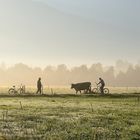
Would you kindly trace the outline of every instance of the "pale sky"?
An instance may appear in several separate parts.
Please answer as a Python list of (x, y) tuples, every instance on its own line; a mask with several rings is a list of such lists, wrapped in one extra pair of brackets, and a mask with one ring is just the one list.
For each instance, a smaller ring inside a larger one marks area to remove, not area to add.
[(135, 63), (140, 60), (139, 54), (140, 52), (140, 15), (139, 17), (140, 9), (140, 0), (0, 0), (0, 62), (4, 62), (8, 64), (12, 64), (20, 62), (31, 65), (36, 66), (41, 66), (62, 64), (71, 65), (90, 64), (98, 62), (105, 64), (113, 64), (116, 60), (120, 59), (127, 60), (131, 62)]

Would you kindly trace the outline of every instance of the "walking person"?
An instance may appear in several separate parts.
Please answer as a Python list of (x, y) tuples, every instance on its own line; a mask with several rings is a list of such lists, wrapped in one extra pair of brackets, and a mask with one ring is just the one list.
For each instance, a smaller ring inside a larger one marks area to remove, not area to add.
[(40, 93), (41, 95), (42, 93), (42, 86), (43, 88), (41, 81), (41, 79), (40, 76), (37, 82), (37, 90), (36, 94)]

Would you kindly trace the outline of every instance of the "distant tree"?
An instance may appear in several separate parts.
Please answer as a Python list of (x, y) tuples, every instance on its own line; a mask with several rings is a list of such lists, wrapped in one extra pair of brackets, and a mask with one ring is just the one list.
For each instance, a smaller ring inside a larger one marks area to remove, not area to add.
[[(127, 62), (119, 60), (116, 65), (115, 67), (111, 66), (107, 68), (102, 66), (101, 62), (96, 64), (91, 65), (88, 69), (87, 65), (83, 65), (75, 67), (68, 69), (66, 65), (64, 64), (59, 65), (56, 67), (52, 66), (48, 66), (43, 70), (39, 67), (32, 68), (22, 63), (15, 64), (14, 66), (8, 67), (8, 68), (3, 65), (0, 65), (0, 85), (8, 85), (19, 84), (23, 83), (27, 85), (35, 85), (38, 78), (38, 77), (42, 77), (43, 82), (45, 86), (50, 85), (69, 85), (72, 83), (87, 81), (89, 81), (93, 84), (98, 81), (98, 78), (101, 77), (105, 80), (107, 85), (112, 86), (140, 86), (140, 65), (138, 64), (134, 66), (131, 64)], [(124, 68), (125, 68), (126, 71), (124, 71)], [(118, 71), (117, 75), (116, 71)], [(119, 68), (122, 67), (124, 67), (123, 68)]]
[(114, 77), (115, 73), (114, 75), (115, 71), (114, 73), (114, 67), (112, 66), (108, 68), (104, 73), (103, 77), (106, 82), (106, 85), (113, 86), (111, 85), (115, 85), (115, 75)]
[(103, 67), (101, 63), (96, 63), (98, 64), (93, 64), (89, 69), (90, 74), (91, 76), (94, 80), (94, 82), (98, 80), (99, 77), (103, 77), (103, 73), (104, 73)]
[(55, 75), (54, 77), (55, 70), (56, 68), (50, 65), (46, 67), (43, 71), (43, 78), (45, 78), (44, 81), (46, 85), (55, 85)]
[(68, 75), (69, 72), (66, 65), (64, 64), (60, 64), (62, 65), (58, 65), (56, 70), (55, 73), (55, 81), (57, 85), (64, 85), (68, 83), (68, 79), (69, 73)]
[(118, 74), (120, 71), (125, 72), (128, 70), (129, 66), (133, 65), (132, 64), (126, 61), (120, 60), (119, 59), (116, 63), (115, 68), (115, 70)]

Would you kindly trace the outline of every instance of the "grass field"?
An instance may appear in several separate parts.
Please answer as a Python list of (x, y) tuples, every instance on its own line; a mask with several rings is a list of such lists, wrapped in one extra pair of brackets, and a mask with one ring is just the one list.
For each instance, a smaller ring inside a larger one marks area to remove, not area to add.
[(45, 90), (46, 94), (48, 91), (48, 94), (42, 95), (36, 95), (32, 93), (36, 90), (34, 89), (28, 89), (29, 94), (21, 95), (10, 95), (6, 94), (6, 89), (2, 88), (0, 96), (0, 140), (26, 140), (30, 139), (37, 140), (140, 140), (140, 95), (139, 88), (127, 93), (128, 88), (121, 93), (121, 88), (117, 94), (117, 89), (112, 89), (112, 93), (108, 95), (100, 96), (102, 95), (88, 95), (82, 94), (83, 95), (78, 95), (72, 94), (75, 92), (65, 88), (61, 89), (53, 88), (53, 94), (50, 93), (52, 92), (48, 89)]

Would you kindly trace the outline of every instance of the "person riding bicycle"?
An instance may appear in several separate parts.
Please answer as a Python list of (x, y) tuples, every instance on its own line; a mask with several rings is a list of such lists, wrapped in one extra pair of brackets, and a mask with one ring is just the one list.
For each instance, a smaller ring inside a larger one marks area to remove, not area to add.
[(99, 85), (101, 85), (100, 88), (101, 94), (104, 94), (104, 90), (105, 84), (104, 80), (101, 78), (99, 78), (99, 83), (97, 85), (101, 84)]

